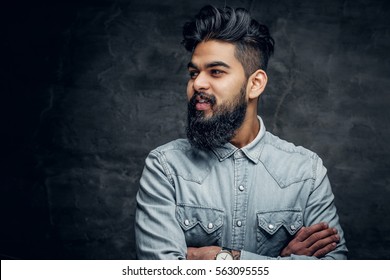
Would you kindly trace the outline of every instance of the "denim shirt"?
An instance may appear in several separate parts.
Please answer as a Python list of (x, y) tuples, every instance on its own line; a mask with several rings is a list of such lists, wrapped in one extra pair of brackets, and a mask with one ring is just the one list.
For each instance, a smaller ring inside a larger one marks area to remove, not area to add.
[(312, 257), (293, 255), (283, 258), (279, 256), (281, 251), (301, 228), (321, 222), (325, 222), (338, 230), (340, 241), (335, 249), (323, 258), (328, 259), (346, 259), (347, 248), (334, 203), (334, 197), (322, 160), (314, 153), (302, 147), (295, 146), (267, 132), (260, 117), (261, 128), (256, 138), (248, 145), (240, 149), (229, 143), (212, 151), (203, 151), (192, 147), (186, 139), (175, 140), (150, 152), (140, 181), (140, 188), (136, 198), (137, 202), (135, 226), (137, 255), (139, 259), (186, 259), (187, 247), (198, 247), (215, 245), (241, 251), (241, 259), (317, 259)]

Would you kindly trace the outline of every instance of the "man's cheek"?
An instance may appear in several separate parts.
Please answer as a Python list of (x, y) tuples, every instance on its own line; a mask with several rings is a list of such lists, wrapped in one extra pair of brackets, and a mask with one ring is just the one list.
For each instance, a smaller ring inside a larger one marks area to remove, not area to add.
[(192, 80), (190, 80), (187, 85), (187, 99), (190, 100), (194, 94), (194, 91), (192, 85), (193, 84)]

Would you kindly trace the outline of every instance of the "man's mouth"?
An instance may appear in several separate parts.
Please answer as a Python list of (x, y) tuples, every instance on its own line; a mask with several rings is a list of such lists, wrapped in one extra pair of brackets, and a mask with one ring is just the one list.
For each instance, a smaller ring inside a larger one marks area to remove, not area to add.
[(215, 98), (206, 96), (205, 94), (201, 93), (199, 93), (198, 95), (197, 93), (195, 105), (196, 110), (201, 111), (203, 111), (210, 110), (215, 103)]
[(210, 110), (211, 108), (211, 107), (210, 103), (206, 102), (197, 102), (196, 105), (195, 109), (199, 111), (203, 111)]

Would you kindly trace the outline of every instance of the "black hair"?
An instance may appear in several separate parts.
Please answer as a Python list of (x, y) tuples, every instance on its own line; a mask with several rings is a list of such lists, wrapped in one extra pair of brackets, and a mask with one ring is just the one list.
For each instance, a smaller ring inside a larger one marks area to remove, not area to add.
[(258, 69), (267, 70), (268, 61), (274, 50), (274, 41), (269, 32), (267, 26), (261, 24), (252, 18), (247, 10), (242, 8), (232, 9), (230, 6), (223, 9), (219, 9), (213, 6), (209, 5), (202, 8), (192, 21), (185, 23), (183, 27), (183, 35), (184, 39), (182, 43), (187, 51), (193, 52), (197, 45), (202, 41), (215, 40), (219, 40), (231, 43), (236, 46), (235, 54), (236, 58), (240, 61), (244, 68), (247, 78)]

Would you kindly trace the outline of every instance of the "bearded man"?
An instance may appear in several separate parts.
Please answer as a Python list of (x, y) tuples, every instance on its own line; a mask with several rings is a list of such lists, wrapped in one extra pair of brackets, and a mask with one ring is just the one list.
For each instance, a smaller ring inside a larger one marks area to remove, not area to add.
[(147, 157), (137, 196), (136, 223), (135, 227), (137, 255), (140, 259), (345, 259), (347, 252), (344, 236), (334, 204), (334, 198), (325, 168), (320, 158), (315, 153), (282, 140), (267, 131), (261, 117), (257, 115), (258, 101), (267, 84), (267, 63), (274, 49), (274, 41), (270, 35), (267, 27), (252, 19), (248, 11), (226, 7), (221, 9), (206, 5), (183, 29), (183, 45), (192, 55), (188, 65), (189, 79), (187, 88), (188, 104), (187, 139), (178, 139), (155, 149)]

